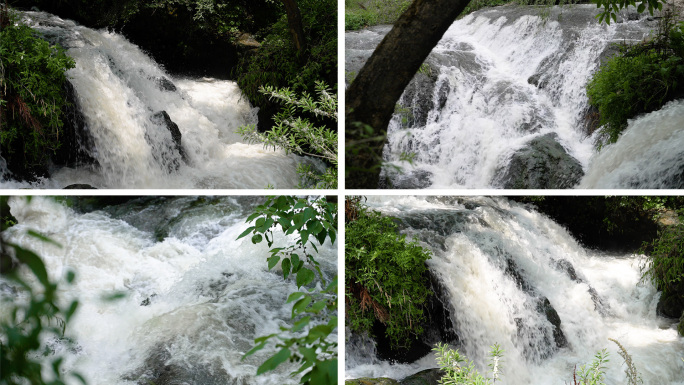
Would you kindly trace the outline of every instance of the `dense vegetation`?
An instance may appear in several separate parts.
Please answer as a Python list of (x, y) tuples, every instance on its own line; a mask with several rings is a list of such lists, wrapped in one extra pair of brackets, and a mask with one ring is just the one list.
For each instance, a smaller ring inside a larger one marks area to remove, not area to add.
[(8, 9), (0, 6), (0, 152), (11, 168), (21, 175), (29, 175), (43, 176), (47, 171), (47, 163), (51, 153), (55, 152), (60, 146), (63, 124), (62, 117), (66, 103), (62, 95), (63, 86), (66, 80), (65, 71), (74, 66), (74, 61), (66, 55), (61, 47), (52, 45), (38, 37), (31, 28), (18, 22), (16, 15)]
[(640, 114), (658, 110), (667, 102), (674, 99), (684, 97), (684, 22), (679, 22), (671, 12), (666, 12), (659, 22), (658, 29), (652, 37), (634, 45), (620, 44), (618, 53), (605, 63), (595, 74), (587, 86), (587, 92), (590, 104), (598, 109), (600, 129), (606, 138), (599, 145), (615, 142), (626, 127), (628, 120)]
[(421, 324), (425, 319), (424, 306), (432, 292), (428, 287), (426, 276), (427, 267), (425, 261), (431, 257), (431, 252), (418, 245), (417, 241), (407, 241), (405, 235), (398, 234), (396, 225), (390, 217), (386, 217), (375, 211), (370, 210), (361, 204), (360, 198), (351, 198), (346, 201), (346, 215), (345, 266), (346, 270), (345, 285), (347, 323), (351, 330), (358, 333), (372, 333), (373, 324), (378, 322), (384, 325), (385, 333), (394, 349), (408, 349), (411, 345), (411, 341), (421, 335), (423, 330)]

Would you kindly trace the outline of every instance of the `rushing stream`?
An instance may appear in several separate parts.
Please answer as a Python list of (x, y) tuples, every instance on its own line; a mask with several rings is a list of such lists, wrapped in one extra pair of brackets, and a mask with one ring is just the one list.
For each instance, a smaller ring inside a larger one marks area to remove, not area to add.
[[(608, 254), (583, 248), (566, 230), (546, 217), (521, 205), (497, 198), (369, 197), (368, 204), (375, 209), (398, 218), (405, 233), (416, 237), (435, 254), (427, 264), (445, 288), (445, 298), (459, 341), (456, 347), (474, 361), (479, 370), (486, 371), (488, 347), (498, 342), (504, 350), (502, 384), (543, 385), (572, 383), (573, 367), (591, 363), (596, 352), (607, 349), (610, 361), (606, 367), (606, 384), (625, 384), (624, 365), (611, 338), (618, 340), (627, 350), (646, 384), (684, 384), (684, 339), (677, 334), (675, 322), (655, 315), (659, 295), (651, 284), (639, 284), (641, 256)], [(346, 349), (346, 377), (351, 378), (385, 376), (400, 379), (425, 368), (437, 367), (431, 354), (411, 364), (390, 364), (375, 357), (372, 344), (362, 344), (357, 337)], [(559, 328), (553, 323), (552, 308), (560, 320)]]
[[(288, 374), (294, 367), (287, 364), (273, 372), (255, 377), (256, 369), (275, 349), (272, 345), (243, 361), (242, 355), (253, 347), (254, 338), (276, 332), (279, 327), (290, 323), (291, 304), (285, 305), (286, 297), (297, 289), (292, 280), (284, 280), (278, 271), (267, 271), (267, 246), (251, 244), (249, 237), (236, 241), (237, 236), (246, 228), (245, 219), (264, 198), (240, 197), (200, 197), (160, 198), (148, 197), (133, 200), (86, 213), (76, 211), (47, 198), (35, 198), (29, 202), (21, 198), (10, 199), (11, 211), (19, 223), (5, 232), (8, 239), (36, 251), (44, 259), (52, 280), (62, 279), (69, 268), (76, 272), (75, 286), (61, 288), (64, 299), (77, 298), (81, 303), (65, 334), (75, 337), (76, 345), (70, 348), (60, 341), (45, 341), (53, 350), (66, 356), (66, 368), (82, 373), (91, 385), (135, 384), (146, 385), (198, 384), (209, 385), (240, 384), (290, 384), (299, 383)], [(318, 259), (328, 279), (336, 273), (337, 247), (326, 242), (319, 250)], [(26, 229), (38, 230), (60, 244), (59, 248), (26, 235)], [(121, 291), (126, 297), (117, 301), (103, 301), (102, 296)], [(276, 233), (276, 245), (294, 241)], [(90, 199), (82, 199), (82, 206), (87, 208)]]
[[(678, 135), (660, 135), (650, 146), (636, 154), (627, 146), (616, 144), (611, 162), (615, 163), (630, 159), (644, 167), (629, 165), (607, 165), (603, 153), (594, 159), (596, 137), (588, 134), (588, 102), (585, 87), (598, 65), (612, 53), (611, 43), (640, 41), (656, 26), (653, 19), (625, 13), (625, 21), (600, 26), (594, 17), (598, 12), (595, 5), (578, 5), (570, 7), (541, 8), (508, 6), (491, 8), (472, 13), (456, 21), (444, 35), (404, 93), (388, 129), (388, 143), (383, 154), (391, 167), (385, 167), (380, 187), (395, 188), (569, 188), (577, 186), (585, 173), (591, 175), (584, 183), (585, 187), (656, 188), (669, 184), (667, 173), (661, 171), (674, 166), (678, 171), (684, 167), (684, 144)], [(346, 74), (349, 82), (388, 31), (390, 26), (377, 26), (362, 31), (346, 33)], [(649, 123), (632, 122), (634, 126), (684, 125), (682, 108), (673, 107), (668, 121), (660, 114), (645, 117)], [(404, 153), (415, 154), (413, 165), (399, 160)], [(640, 129), (637, 141), (644, 141), (649, 132)], [(400, 166), (404, 171), (398, 174), (392, 166)], [(613, 171), (621, 176), (606, 176)]]
[[(234, 82), (207, 78), (193, 79), (173, 77), (136, 46), (117, 33), (90, 29), (46, 13), (26, 12), (23, 19), (52, 42), (59, 42), (76, 61), (76, 67), (66, 73), (75, 90), (78, 107), (83, 117), (88, 140), (83, 140), (86, 152), (96, 161), (94, 166), (64, 167), (53, 171), (49, 178), (30, 185), (9, 180), (0, 181), (0, 188), (61, 188), (71, 184), (84, 183), (100, 188), (266, 188), (269, 184), (276, 188), (295, 188), (299, 182), (296, 167), (302, 158), (265, 148), (261, 145), (244, 143), (235, 131), (239, 126), (256, 123), (256, 113)], [(166, 120), (160, 115), (163, 110), (182, 133), (181, 151), (175, 145)], [(4, 168), (0, 159), (0, 176)]]

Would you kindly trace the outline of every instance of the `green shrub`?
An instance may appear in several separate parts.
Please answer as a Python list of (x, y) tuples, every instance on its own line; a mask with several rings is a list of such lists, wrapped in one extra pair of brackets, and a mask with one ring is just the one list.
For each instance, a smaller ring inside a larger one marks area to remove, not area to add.
[(684, 286), (684, 224), (680, 224), (665, 228), (659, 232), (659, 237), (649, 244), (644, 245), (642, 251), (649, 249), (651, 250), (648, 257), (645, 262), (641, 267), (642, 271), (642, 280), (650, 280), (665, 295), (681, 293)]
[(300, 116), (302, 112), (317, 116), (327, 117), (337, 122), (337, 96), (331, 94), (323, 82), (318, 82), (317, 87), (318, 99), (314, 100), (306, 93), (301, 97), (297, 96), (287, 88), (278, 90), (268, 86), (259, 88), (261, 93), (284, 104), (286, 108), (274, 117), (275, 125), (271, 130), (265, 133), (258, 133), (254, 125), (240, 127), (237, 132), (248, 142), (254, 142), (263, 143), (265, 147), (280, 148), (299, 155), (305, 155), (321, 159), (331, 165), (322, 175), (313, 171), (309, 165), (299, 164), (298, 171), (302, 180), (299, 187), (303, 188), (310, 187), (337, 189), (337, 152), (338, 137), (337, 132), (322, 126), (316, 127), (308, 118)]
[(15, 14), (5, 8), (0, 8), (0, 145), (4, 158), (15, 157), (28, 166), (41, 166), (46, 164), (50, 155), (60, 147), (60, 138), (63, 125), (62, 112), (66, 102), (62, 94), (62, 87), (66, 80), (65, 71), (75, 66), (74, 61), (64, 53), (63, 49), (39, 38), (32, 29), (18, 22)]
[(260, 48), (251, 55), (245, 55), (238, 64), (234, 72), (238, 85), (253, 104), (261, 106), (267, 103), (267, 98), (258, 91), (261, 86), (271, 86), (277, 88), (287, 88), (296, 93), (306, 92), (313, 95), (316, 91), (316, 81), (323, 81), (332, 86), (334, 93), (337, 88), (337, 2), (333, 0), (302, 0), (298, 2), (301, 13), (304, 32), (308, 47), (306, 52), (300, 54), (294, 49), (286, 15), (273, 25), (270, 33), (263, 41)]
[(484, 385), (489, 385), (495, 383), (499, 378), (501, 371), (502, 373), (501, 363), (503, 355), (503, 351), (497, 343), (490, 347), (490, 362), (489, 366), (492, 373), (492, 379), (488, 378), (479, 373), (475, 368), (473, 362), (469, 360), (458, 352), (458, 350), (452, 349), (445, 344), (438, 343), (434, 349), (438, 365), (444, 374), (439, 383), (443, 385), (471, 384)]
[(412, 339), (423, 333), (421, 323), (426, 319), (422, 309), (429, 296), (433, 294), (429, 288), (426, 278), (426, 260), (431, 257), (431, 252), (418, 245), (416, 241), (407, 241), (406, 236), (398, 234), (396, 225), (391, 218), (383, 216), (378, 212), (361, 209), (357, 219), (346, 224), (346, 238), (345, 253), (346, 275), (345, 279), (347, 320), (353, 332), (369, 333), (376, 319), (386, 325), (386, 333), (394, 349), (409, 347)]
[(620, 52), (604, 64), (595, 74), (587, 86), (587, 92), (590, 104), (598, 108), (602, 133), (607, 137), (605, 144), (615, 142), (621, 133), (627, 126), (627, 120), (643, 113), (647, 113), (658, 109), (684, 89), (684, 23), (675, 24), (671, 16), (662, 18), (659, 31), (653, 39), (634, 45), (620, 45)]

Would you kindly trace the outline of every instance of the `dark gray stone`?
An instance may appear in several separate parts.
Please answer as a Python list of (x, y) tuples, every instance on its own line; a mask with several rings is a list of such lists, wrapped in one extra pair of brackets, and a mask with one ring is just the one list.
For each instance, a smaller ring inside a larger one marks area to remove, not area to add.
[(440, 380), (445, 374), (444, 372), (437, 368), (432, 369), (427, 369), (414, 374), (403, 379), (398, 383), (401, 385), (438, 385)]
[(584, 174), (581, 166), (577, 160), (570, 156), (564, 148), (559, 144), (555, 133), (550, 133), (533, 139), (526, 146), (514, 153), (507, 165), (498, 170), (495, 184), (506, 189), (564, 189), (571, 188), (576, 185)]

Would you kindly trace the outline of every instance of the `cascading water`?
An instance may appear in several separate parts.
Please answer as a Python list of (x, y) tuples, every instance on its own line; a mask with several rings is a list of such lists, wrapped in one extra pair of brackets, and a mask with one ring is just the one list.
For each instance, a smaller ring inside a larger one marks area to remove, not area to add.
[(659, 111), (644, 115), (630, 121), (628, 127), (621, 135), (617, 142), (606, 147), (591, 160), (589, 168), (579, 187), (584, 188), (644, 188), (677, 189), (684, 188), (684, 118), (684, 100), (670, 102)]
[[(68, 269), (76, 272), (75, 285), (60, 287), (64, 299), (77, 298), (80, 302), (79, 310), (67, 326), (66, 334), (75, 337), (76, 345), (70, 348), (59, 341), (46, 341), (51, 348), (65, 357), (65, 369), (78, 371), (92, 384), (222, 384), (285, 384), (298, 383), (288, 373), (296, 367), (288, 364), (264, 375), (256, 376), (256, 368), (275, 352), (273, 345), (242, 361), (242, 355), (253, 347), (254, 338), (280, 331), (278, 327), (290, 324), (291, 304), (284, 304), (288, 294), (298, 290), (292, 280), (283, 280), (281, 273), (267, 270), (265, 245), (253, 245), (248, 238), (235, 240), (246, 227), (245, 219), (264, 198), (238, 197), (183, 197), (179, 198), (141, 198), (81, 214), (50, 199), (35, 198), (28, 202), (21, 197), (10, 200), (11, 211), (19, 223), (4, 233), (5, 239), (32, 249), (43, 258), (53, 280), (62, 279)], [(336, 272), (337, 246), (326, 243), (319, 247), (318, 261), (329, 280)], [(26, 235), (26, 229), (38, 230), (60, 244), (60, 248)], [(116, 291), (126, 295), (122, 300), (106, 302), (101, 297)], [(276, 244), (291, 243), (291, 239), (276, 233)], [(83, 198), (81, 206), (86, 207), (91, 200)]]
[[(588, 104), (585, 87), (600, 61), (606, 57), (611, 43), (622, 41), (638, 41), (646, 37), (655, 24), (647, 19), (627, 21), (600, 26), (594, 16), (599, 12), (594, 5), (577, 5), (570, 7), (543, 8), (504, 6), (474, 12), (455, 22), (432, 51), (424, 66), (404, 92), (388, 130), (388, 140), (384, 156), (390, 165), (383, 172), (381, 187), (398, 188), (570, 188), (578, 183), (595, 152), (593, 139), (585, 132)], [(383, 26), (346, 34), (348, 78), (359, 69), (390, 28)], [(400, 160), (401, 154), (414, 153), (413, 165)], [(396, 173), (393, 166), (401, 166), (402, 172)]]
[[(303, 158), (255, 145), (244, 144), (235, 132), (238, 126), (256, 123), (256, 112), (244, 98), (234, 82), (220, 80), (175, 78), (165, 73), (162, 68), (137, 47), (118, 34), (105, 31), (96, 31), (46, 13), (24, 12), (24, 21), (53, 42), (59, 42), (76, 61), (76, 67), (66, 72), (75, 89), (78, 106), (85, 119), (87, 133), (92, 138), (93, 148), (86, 149), (96, 161), (96, 166), (66, 167), (54, 171), (49, 179), (31, 185), (5, 180), (0, 182), (0, 186), (7, 188), (37, 187), (59, 188), (78, 182), (105, 188), (264, 188), (270, 185), (276, 188), (294, 188), (298, 185), (297, 165)], [(180, 149), (175, 145), (170, 129), (174, 122), (182, 135)], [(168, 119), (164, 119), (162, 111), (166, 111)]]
[[(372, 208), (398, 218), (404, 233), (417, 238), (435, 254), (427, 263), (431, 271), (441, 281), (459, 341), (457, 348), (475, 362), (479, 370), (488, 372), (486, 357), (490, 346), (497, 342), (504, 350), (502, 384), (571, 384), (574, 367), (591, 363), (596, 352), (607, 348), (610, 360), (606, 368), (606, 384), (627, 384), (624, 375), (624, 364), (610, 338), (616, 339), (626, 348), (646, 384), (684, 384), (684, 338), (679, 337), (674, 322), (655, 315), (659, 295), (651, 284), (639, 284), (641, 256), (608, 254), (583, 248), (560, 226), (544, 216), (524, 206), (498, 198), (368, 197), (368, 204)], [(374, 358), (372, 344), (362, 344), (355, 338), (355, 345), (346, 345), (347, 378), (386, 376), (399, 379), (423, 369), (438, 366), (431, 355), (411, 364), (391, 364)]]

